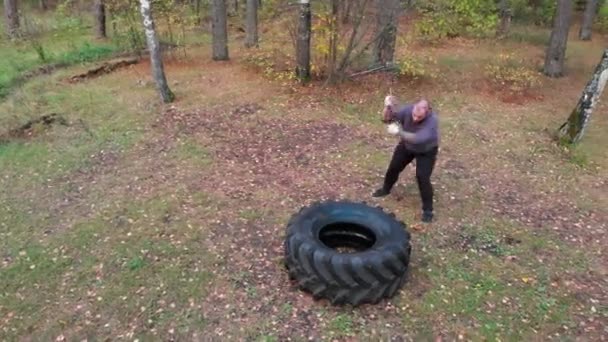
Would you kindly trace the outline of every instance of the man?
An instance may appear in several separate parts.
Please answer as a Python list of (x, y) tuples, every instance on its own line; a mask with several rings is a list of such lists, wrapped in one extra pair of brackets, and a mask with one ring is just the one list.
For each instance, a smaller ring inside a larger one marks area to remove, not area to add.
[(373, 193), (373, 197), (382, 197), (388, 195), (402, 172), (409, 163), (416, 159), (416, 177), (422, 202), (422, 222), (429, 222), (433, 221), (433, 189), (430, 178), (433, 171), (438, 152), (439, 138), (438, 119), (427, 100), (422, 99), (413, 104), (407, 105), (397, 111), (396, 99), (392, 96), (388, 96), (385, 101), (385, 107), (383, 113), (383, 122), (388, 123), (396, 121), (399, 128), (396, 133), (400, 140), (395, 149), (387, 171), (385, 177), (383, 186)]

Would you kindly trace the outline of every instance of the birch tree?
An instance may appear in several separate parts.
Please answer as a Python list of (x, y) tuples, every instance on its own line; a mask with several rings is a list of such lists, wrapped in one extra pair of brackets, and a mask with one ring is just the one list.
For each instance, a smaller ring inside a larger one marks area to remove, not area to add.
[(159, 92), (164, 103), (168, 103), (173, 101), (175, 97), (168, 85), (164, 70), (160, 47), (155, 28), (153, 17), (151, 11), (151, 0), (139, 0), (141, 13), (143, 19), (143, 23), (147, 44), (150, 55), (151, 66), (152, 74), (156, 84), (156, 87)]
[(571, 113), (568, 119), (559, 129), (559, 137), (572, 144), (579, 142), (583, 135), (589, 123), (593, 110), (597, 104), (608, 80), (608, 48), (603, 53), (602, 57), (591, 78), (584, 89), (580, 98), (576, 106)]

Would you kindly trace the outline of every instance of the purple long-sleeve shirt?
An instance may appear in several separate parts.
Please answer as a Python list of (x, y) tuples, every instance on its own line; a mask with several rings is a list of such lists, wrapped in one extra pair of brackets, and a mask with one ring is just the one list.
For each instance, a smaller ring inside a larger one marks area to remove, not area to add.
[(438, 146), (440, 141), (437, 115), (431, 111), (422, 121), (415, 123), (412, 118), (412, 113), (414, 105), (407, 105), (395, 113), (396, 120), (402, 125), (404, 131), (407, 132), (414, 133), (415, 137), (412, 143), (404, 140), (403, 142), (406, 148), (411, 151), (421, 153), (429, 151)]

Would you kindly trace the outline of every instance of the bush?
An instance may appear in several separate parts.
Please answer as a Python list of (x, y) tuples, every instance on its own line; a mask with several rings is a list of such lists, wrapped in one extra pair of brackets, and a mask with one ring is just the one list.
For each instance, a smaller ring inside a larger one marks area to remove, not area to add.
[(279, 67), (276, 61), (281, 58), (268, 51), (256, 50), (247, 53), (245, 57), (245, 63), (252, 67), (257, 71), (262, 73), (266, 78), (278, 81), (290, 81), (295, 79), (295, 73), (289, 69)]
[(395, 66), (397, 67), (399, 75), (400, 75), (413, 80), (417, 80), (423, 78), (435, 78), (437, 74), (435, 66), (437, 65), (437, 61), (429, 57), (422, 57), (410, 55), (403, 57), (396, 61)]
[(601, 31), (606, 32), (608, 31), (608, 5), (603, 5), (599, 10), (597, 17), (596, 24), (597, 22), (597, 26)]
[(435, 0), (426, 2), (418, 7), (423, 15), (423, 19), (416, 24), (416, 30), (419, 36), (426, 40), (436, 40), (458, 36), (463, 36), (484, 37), (494, 34), (498, 20), (498, 14), (496, 5), (493, 0)]
[(555, 0), (542, 0), (540, 5), (535, 11), (535, 23), (539, 25), (552, 26), (553, 19), (556, 9), (557, 4)]
[(551, 26), (554, 13), (556, 9), (556, 0), (539, 0), (537, 5), (531, 5), (529, 0), (511, 0), (511, 5), (514, 20), (526, 23), (532, 23), (536, 25), (547, 26)]
[(487, 65), (485, 69), (486, 75), (491, 82), (501, 89), (507, 89), (516, 92), (525, 92), (538, 85), (540, 79), (537, 71), (527, 66), (525, 62), (522, 59), (516, 58), (511, 54), (501, 54), (494, 60)]

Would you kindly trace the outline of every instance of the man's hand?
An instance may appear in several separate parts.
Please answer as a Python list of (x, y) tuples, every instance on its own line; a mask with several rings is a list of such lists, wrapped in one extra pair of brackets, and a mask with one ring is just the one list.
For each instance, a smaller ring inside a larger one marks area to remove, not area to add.
[(411, 142), (410, 143), (414, 142), (416, 135), (415, 133), (408, 132), (404, 131), (402, 126), (400, 124), (396, 123), (392, 123), (388, 125), (387, 129), (388, 133), (399, 137), (407, 142)]
[(395, 120), (395, 115), (391, 107), (389, 106), (385, 106), (383, 110), (382, 119), (383, 122), (385, 123), (389, 123)]
[(397, 102), (398, 104), (396, 97), (391, 95), (385, 96), (383, 114), (382, 120), (384, 123), (388, 123), (395, 120), (396, 119), (395, 115), (397, 108)]

